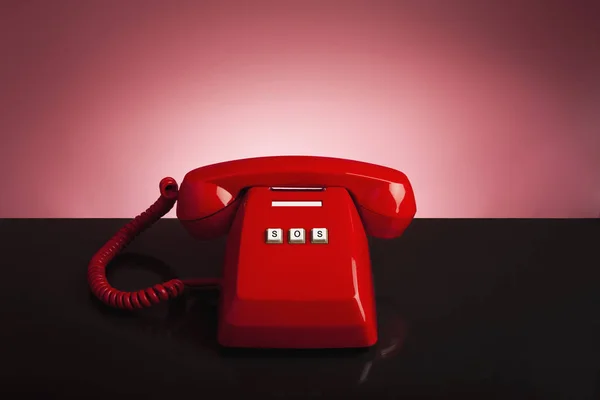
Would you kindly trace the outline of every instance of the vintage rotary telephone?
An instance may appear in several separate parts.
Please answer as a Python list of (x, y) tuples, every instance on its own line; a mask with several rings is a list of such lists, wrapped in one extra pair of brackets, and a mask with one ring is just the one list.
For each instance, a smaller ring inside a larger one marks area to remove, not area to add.
[[(382, 238), (393, 238), (401, 235), (411, 222), (416, 212), (415, 198), (409, 180), (404, 173), (383, 166), (343, 159), (306, 156), (277, 156), (237, 160), (201, 167), (186, 174), (180, 188), (172, 177), (160, 181), (160, 197), (153, 205), (122, 228), (93, 257), (88, 268), (88, 281), (93, 294), (109, 306), (131, 310), (145, 308), (181, 295), (186, 286), (218, 285), (221, 291), (219, 301), (218, 342), (227, 347), (282, 348), (338, 348), (369, 347), (378, 342), (374, 295), (367, 235)], [(111, 286), (106, 279), (106, 266), (131, 240), (171, 210), (177, 201), (177, 217), (188, 232), (196, 238), (205, 240), (228, 234), (222, 279), (171, 280), (137, 292), (123, 292)]]

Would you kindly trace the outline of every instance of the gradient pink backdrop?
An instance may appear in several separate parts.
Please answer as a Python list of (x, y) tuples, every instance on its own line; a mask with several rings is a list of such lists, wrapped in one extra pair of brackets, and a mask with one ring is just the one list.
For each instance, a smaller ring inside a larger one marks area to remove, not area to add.
[(133, 217), (158, 197), (158, 181), (165, 175), (180, 180), (189, 169), (215, 162), (262, 155), (305, 154), (351, 158), (401, 169), (413, 180), (420, 217), (597, 217), (600, 212), (600, 40), (597, 11), (577, 1), (268, 1), (14, 1), (1, 1), (0, 119), (2, 184), (0, 217)]

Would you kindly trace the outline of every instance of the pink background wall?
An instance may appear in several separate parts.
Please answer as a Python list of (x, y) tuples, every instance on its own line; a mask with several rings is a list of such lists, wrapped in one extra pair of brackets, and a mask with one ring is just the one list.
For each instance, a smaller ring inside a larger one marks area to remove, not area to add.
[(180, 181), (188, 170), (209, 163), (261, 155), (306, 154), (351, 158), (390, 166), (406, 172), (415, 185), (420, 217), (597, 217), (600, 212), (600, 39), (597, 12), (577, 1), (270, 1), (34, 1), (1, 1), (0, 20), (0, 163), (3, 189), (0, 198), (0, 217), (133, 217), (157, 198), (159, 179), (171, 175)]

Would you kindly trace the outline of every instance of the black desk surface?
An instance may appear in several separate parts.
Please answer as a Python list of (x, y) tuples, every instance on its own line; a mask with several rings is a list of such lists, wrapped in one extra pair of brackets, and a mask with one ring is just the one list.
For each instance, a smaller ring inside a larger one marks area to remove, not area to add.
[[(146, 399), (179, 397), (220, 398), (228, 395), (263, 398), (376, 398), (579, 399), (600, 399), (600, 220), (416, 220), (403, 237), (393, 241), (371, 240), (371, 247), (379, 314), (380, 342), (374, 349), (359, 351), (224, 351), (216, 345), (216, 292), (198, 291), (168, 305), (133, 314), (105, 308), (90, 296), (86, 280), (86, 267), (91, 256), (127, 220), (0, 220), (2, 263), (2, 366), (0, 393), (47, 394), (84, 398), (142, 396)], [(224, 252), (224, 240), (199, 243), (188, 237), (176, 220), (162, 220), (136, 240), (108, 269), (112, 284), (124, 290), (138, 289), (175, 274), (181, 278), (218, 276)]]

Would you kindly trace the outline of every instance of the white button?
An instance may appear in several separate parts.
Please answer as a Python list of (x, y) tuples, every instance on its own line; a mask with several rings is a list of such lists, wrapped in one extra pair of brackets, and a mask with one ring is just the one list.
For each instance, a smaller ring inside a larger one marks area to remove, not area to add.
[(325, 228), (315, 228), (311, 229), (311, 243), (321, 243), (325, 244), (328, 243), (328, 230)]
[(289, 230), (289, 243), (295, 244), (304, 243), (305, 243), (305, 230), (302, 228), (293, 228)]
[(266, 243), (273, 244), (279, 244), (283, 243), (283, 230), (278, 228), (270, 228), (266, 230)]

